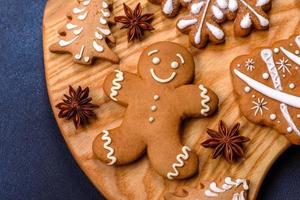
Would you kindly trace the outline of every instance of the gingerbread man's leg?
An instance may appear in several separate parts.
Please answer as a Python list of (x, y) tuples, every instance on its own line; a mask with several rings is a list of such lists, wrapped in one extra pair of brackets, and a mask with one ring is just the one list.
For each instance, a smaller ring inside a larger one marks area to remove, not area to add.
[(184, 179), (193, 176), (198, 170), (198, 158), (196, 154), (192, 152), (190, 147), (181, 145), (179, 138), (174, 140), (174, 137), (171, 141), (170, 137), (169, 139), (163, 139), (151, 144), (148, 144), (148, 154), (152, 167), (161, 175), (171, 180), (176, 179)]
[(121, 165), (130, 163), (134, 161), (140, 157), (144, 153), (146, 146), (142, 141), (142, 140), (138, 138), (138, 135), (134, 134), (129, 134), (124, 131), (119, 127), (111, 130), (103, 130), (95, 139), (93, 143), (93, 151), (97, 158), (101, 160), (109, 165)]

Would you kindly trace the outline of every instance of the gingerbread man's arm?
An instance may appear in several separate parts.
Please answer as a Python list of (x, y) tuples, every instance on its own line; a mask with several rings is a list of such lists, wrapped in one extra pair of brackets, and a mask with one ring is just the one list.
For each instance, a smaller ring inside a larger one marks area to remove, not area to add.
[(124, 72), (119, 70), (115, 70), (115, 71), (108, 75), (105, 80), (103, 86), (105, 94), (111, 99), (116, 102), (120, 104), (125, 106), (129, 104), (129, 99), (133, 97), (131, 96), (136, 94), (136, 85), (140, 85), (141, 83), (141, 79), (136, 75), (128, 72)]
[(208, 116), (212, 114), (217, 110), (218, 106), (219, 100), (216, 94), (211, 90), (202, 84), (198, 84), (200, 85), (185, 85), (180, 87), (176, 89), (176, 91), (180, 104), (180, 105), (183, 109), (183, 113), (185, 117), (204, 117)]

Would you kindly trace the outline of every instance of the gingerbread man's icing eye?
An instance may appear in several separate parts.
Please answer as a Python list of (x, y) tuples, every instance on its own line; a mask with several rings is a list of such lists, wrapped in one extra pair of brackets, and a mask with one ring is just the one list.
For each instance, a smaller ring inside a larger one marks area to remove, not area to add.
[(160, 63), (160, 58), (156, 57), (155, 56), (152, 60), (152, 63), (156, 65)]
[(176, 69), (179, 67), (179, 63), (175, 61), (174, 60), (171, 64), (171, 68)]

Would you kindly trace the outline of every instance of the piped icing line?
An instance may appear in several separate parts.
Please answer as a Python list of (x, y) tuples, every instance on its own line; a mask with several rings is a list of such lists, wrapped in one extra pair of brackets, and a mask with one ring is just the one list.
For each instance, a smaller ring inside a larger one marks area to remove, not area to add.
[(199, 87), (200, 91), (201, 89), (200, 97), (202, 98), (201, 103), (202, 106), (201, 113), (203, 116), (207, 116), (207, 114), (210, 110), (210, 107), (207, 105), (210, 101), (210, 97), (207, 95), (208, 91), (204, 86), (205, 85), (200, 84)]
[(75, 30), (73, 30), (73, 34), (76, 35), (82, 34), (80, 33), (83, 31), (83, 27), (80, 28)]
[(77, 19), (82, 21), (86, 19), (88, 15), (88, 11), (87, 10), (84, 14), (80, 15), (78, 15)]
[(234, 72), (237, 76), (251, 87), (261, 93), (273, 99), (286, 104), (292, 106), (296, 108), (300, 108), (300, 97), (292, 95), (276, 90), (265, 85), (255, 80), (244, 74), (236, 69), (234, 69)]
[[(273, 83), (275, 89), (282, 92), (283, 88), (281, 84), (281, 80), (274, 62), (272, 50), (268, 49), (263, 49), (261, 52), (261, 56), (267, 67)], [(280, 105), (280, 109), (285, 119), (294, 132), (300, 137), (300, 132), (296, 125), (295, 124), (289, 113), (287, 105), (285, 103), (281, 103)]]
[(298, 65), (300, 65), (300, 57), (298, 56), (297, 56), (289, 51), (282, 47), (280, 47), (280, 50), (290, 59)]
[(176, 157), (177, 163), (173, 163), (172, 166), (173, 172), (168, 172), (167, 174), (167, 178), (171, 180), (173, 180), (173, 177), (177, 177), (179, 174), (178, 169), (176, 168), (180, 168), (184, 166), (184, 161), (186, 161), (189, 157), (188, 151), (192, 151), (191, 150), (188, 146), (183, 146), (182, 149), (182, 153), (177, 155)]
[(238, 0), (247, 7), (257, 18), (258, 19), (261, 26), (265, 27), (269, 25), (269, 20), (262, 16), (258, 14), (255, 10), (256, 9), (254, 9), (248, 4), (243, 0)]
[(67, 46), (71, 44), (80, 37), (78, 36), (76, 36), (76, 37), (68, 41), (64, 40), (60, 40), (58, 44), (62, 47), (63, 47)]
[(80, 53), (75, 55), (74, 57), (76, 60), (80, 60), (82, 57), (85, 46), (83, 44), (80, 51)]
[(84, 2), (83, 0), (83, 5), (86, 6), (90, 4), (91, 0), (85, 0)]
[(200, 44), (201, 40), (201, 33), (203, 26), (206, 14), (207, 14), (207, 11), (211, 0), (207, 0), (203, 13), (200, 23), (200, 24), (194, 37), (194, 41), (196, 44)]
[(76, 6), (73, 10), (74, 15), (75, 14), (78, 14), (84, 11), (85, 11), (86, 7), (82, 8), (77, 8)]
[(93, 47), (96, 51), (100, 53), (104, 51), (104, 48), (100, 45), (97, 43), (98, 42), (94, 40), (93, 43)]
[(263, 6), (270, 2), (270, 0), (258, 0), (256, 4), (256, 6), (261, 7), (259, 6)]
[(67, 29), (70, 30), (71, 30), (78, 27), (78, 26), (71, 23), (68, 23), (66, 26)]
[(182, 64), (186, 63), (185, 62), (185, 61), (182, 55), (178, 53), (175, 55), (180, 58)]
[(300, 35), (298, 35), (297, 37), (296, 35), (295, 42), (300, 49)]
[(111, 34), (111, 31), (108, 29), (103, 28), (99, 27), (96, 28), (102, 33), (107, 36)]
[(160, 83), (167, 83), (171, 81), (175, 78), (176, 74), (176, 72), (172, 72), (172, 73), (168, 78), (164, 79), (161, 78), (157, 76), (153, 68), (151, 68), (150, 71), (152, 78), (156, 81)]
[(220, 189), (215, 182), (212, 182), (209, 187), (204, 193), (206, 197), (219, 197), (217, 196), (221, 193), (223, 193), (233, 188), (233, 187), (238, 188), (241, 184), (243, 188), (243, 191), (240, 193), (235, 193), (232, 198), (232, 200), (243, 200), (244, 196), (244, 191), (245, 191), (249, 190), (249, 186), (246, 180), (247, 179), (236, 179), (236, 181), (233, 181), (231, 177), (226, 177), (224, 181), (224, 183)]
[(105, 130), (103, 130), (102, 133), (103, 134), (101, 138), (104, 142), (105, 141), (103, 145), (104, 149), (106, 149), (108, 151), (107, 156), (108, 159), (111, 160), (107, 165), (112, 165), (116, 163), (117, 159), (113, 154), (114, 154), (114, 150), (113, 148), (109, 146), (112, 142), (112, 141), (109, 135), (109, 131)]
[(119, 70), (115, 70), (116, 74), (115, 75), (115, 79), (113, 79), (112, 84), (110, 96), (111, 99), (115, 101), (118, 101), (116, 97), (117, 95), (118, 97), (118, 92), (122, 87), (120, 83), (118, 82), (122, 82), (124, 79), (123, 72)]
[(177, 24), (177, 27), (180, 29), (184, 29), (197, 23), (198, 20), (194, 18), (195, 19), (180, 19)]
[(159, 50), (155, 49), (156, 50), (153, 50), (148, 53), (148, 56), (150, 56), (156, 53), (158, 53)]

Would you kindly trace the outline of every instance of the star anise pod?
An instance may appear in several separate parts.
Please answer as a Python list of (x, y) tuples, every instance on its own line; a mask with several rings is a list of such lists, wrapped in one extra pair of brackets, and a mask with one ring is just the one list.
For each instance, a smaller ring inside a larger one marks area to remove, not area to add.
[(150, 24), (153, 19), (153, 14), (151, 13), (143, 14), (142, 16), (142, 8), (140, 3), (138, 3), (134, 10), (134, 11), (124, 3), (123, 4), (124, 8), (125, 16), (117, 16), (114, 18), (115, 22), (119, 22), (125, 24), (120, 28), (122, 29), (127, 28), (125, 29), (129, 29), (128, 34), (128, 41), (132, 41), (133, 39), (137, 39), (142, 40), (144, 33), (144, 31), (149, 30), (154, 30), (153, 26)]
[(209, 129), (207, 131), (208, 135), (211, 137), (202, 143), (202, 145), (206, 148), (213, 148), (214, 150), (212, 155), (213, 159), (215, 159), (219, 156), (223, 156), (228, 162), (233, 162), (239, 158), (244, 156), (243, 143), (248, 142), (250, 139), (246, 137), (240, 135), (239, 130), (240, 124), (238, 123), (233, 126), (230, 130), (228, 128), (222, 120), (219, 123), (218, 131), (213, 131), (215, 130)]
[(65, 118), (68, 120), (72, 119), (76, 128), (76, 129), (82, 125), (88, 124), (89, 122), (89, 118), (96, 118), (96, 114), (92, 111), (99, 106), (96, 105), (91, 103), (92, 99), (89, 95), (89, 87), (85, 88), (83, 91), (80, 85), (76, 91), (75, 91), (72, 86), (69, 86), (69, 95), (64, 94), (65, 99), (63, 99), (61, 103), (57, 104), (56, 107), (61, 110), (60, 111), (58, 115), (59, 118)]

